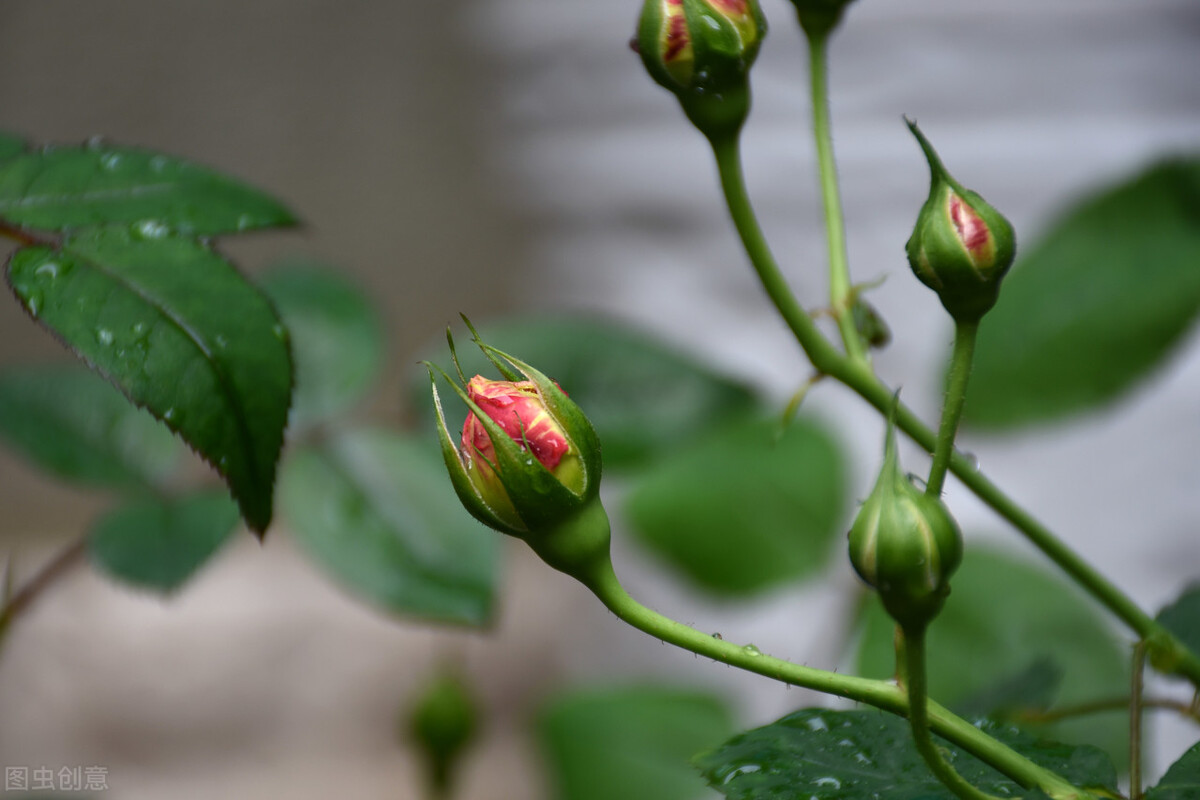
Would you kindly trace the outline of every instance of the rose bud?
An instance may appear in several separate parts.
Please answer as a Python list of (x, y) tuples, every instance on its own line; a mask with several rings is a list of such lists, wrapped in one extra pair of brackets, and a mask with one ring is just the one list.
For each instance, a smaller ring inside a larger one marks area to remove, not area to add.
[(608, 519), (598, 499), (601, 465), (599, 440), (589, 420), (559, 386), (533, 367), (481, 342), (476, 342), (496, 366), (516, 380), (492, 381), (477, 375), (463, 386), (450, 382), (469, 410), (457, 448), (449, 433), (435, 381), (433, 393), (443, 457), (460, 500), (472, 515), (491, 528), (526, 540), (551, 566), (573, 575), (591, 557), (607, 553), (609, 534)]
[(766, 33), (766, 21), (756, 0), (645, 0), (633, 45), (654, 80), (677, 95), (689, 119), (709, 137), (738, 131), (749, 110), (748, 73)]
[(798, 18), (803, 29), (809, 36), (823, 36), (835, 28), (840, 22), (844, 9), (854, 0), (791, 0), (796, 9)]
[(849, 552), (852, 565), (861, 578), (879, 592), (885, 610), (905, 629), (923, 628), (938, 614), (950, 590), (949, 579), (961, 562), (962, 542), (958, 527), (942, 501), (921, 491), (901, 472), (892, 429), (889, 423), (883, 466), (874, 488), (862, 506), (849, 531)]
[(931, 172), (930, 193), (919, 214), (914, 231), (906, 245), (907, 258), (916, 276), (936, 292), (947, 311), (959, 322), (976, 322), (996, 303), (1002, 279), (1015, 258), (1015, 237), (1011, 224), (978, 194), (963, 187), (948, 174), (932, 146), (912, 121), (906, 120), (926, 156)]

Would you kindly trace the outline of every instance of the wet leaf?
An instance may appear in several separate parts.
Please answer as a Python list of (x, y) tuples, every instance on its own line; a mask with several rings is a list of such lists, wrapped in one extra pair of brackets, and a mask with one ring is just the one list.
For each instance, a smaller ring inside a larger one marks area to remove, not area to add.
[(172, 473), (182, 451), (175, 437), (148, 413), (135, 408), (107, 381), (76, 364), (29, 366), (9, 366), (0, 371), (0, 435), (8, 445), (45, 470), (62, 479), (88, 484), (125, 489), (139, 489), (164, 485)]
[(709, 796), (688, 760), (701, 749), (714, 746), (733, 731), (730, 713), (723, 703), (711, 695), (674, 688), (639, 687), (615, 689), (595, 689), (571, 693), (554, 698), (538, 715), (538, 737), (553, 785), (552, 796), (558, 800), (687, 800)]
[(841, 456), (833, 439), (818, 424), (800, 417), (780, 435), (778, 420), (748, 421), (720, 428), (679, 448), (638, 477), (625, 505), (637, 540), (700, 587), (725, 595), (747, 595), (818, 573), (826, 563), (834, 541), (845, 532), (840, 526), (848, 503)]
[(274, 480), (291, 393), (291, 363), (284, 329), (267, 299), (221, 257), (193, 240), (111, 227), (68, 237), (60, 248), (37, 246), (18, 250), (9, 261), (8, 282), (29, 313), (137, 404), (148, 409), (217, 469), (230, 487), (250, 527), (262, 533), (270, 523)]
[[(730, 800), (866, 800), (873, 797), (891, 800), (955, 800), (955, 796), (936, 779), (915, 749), (907, 720), (880, 712), (803, 709), (770, 725), (740, 734), (713, 751), (694, 759), (709, 783)], [(991, 736), (1076, 785), (1116, 791), (1116, 771), (1104, 753), (1095, 748), (1039, 740), (1012, 727), (986, 721), (979, 726)], [(1008, 797), (1029, 797), (1021, 787), (990, 767), (943, 741), (935, 739), (952, 765), (966, 780), (986, 793)]]
[(165, 593), (178, 589), (228, 540), (237, 527), (238, 509), (225, 492), (215, 491), (166, 500), (156, 498), (131, 502), (103, 516), (94, 524), (89, 540), (89, 554), (93, 562), (110, 575), (137, 587)]
[(436, 443), (424, 439), (416, 441), (382, 430), (364, 430), (342, 434), (318, 447), (305, 448), (288, 459), (281, 482), (281, 507), (299, 542), (318, 563), (351, 592), (391, 613), (448, 622), (483, 626), (491, 618), (500, 537), (466, 515), (447, 477)]
[(109, 224), (154, 221), (177, 232), (202, 236), (295, 224), (295, 217), (281, 204), (266, 194), (216, 172), (167, 155), (95, 142), (78, 147), (49, 147), (0, 161), (0, 218), (11, 224), (34, 229), (61, 230)]

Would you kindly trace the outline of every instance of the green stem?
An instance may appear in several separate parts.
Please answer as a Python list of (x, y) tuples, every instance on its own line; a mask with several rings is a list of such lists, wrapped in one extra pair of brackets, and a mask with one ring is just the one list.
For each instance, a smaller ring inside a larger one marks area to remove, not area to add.
[(837, 324), (847, 356), (856, 361), (866, 361), (866, 354), (862, 339), (855, 326), (853, 316), (854, 291), (850, 281), (843, 211), (831, 133), (831, 118), (829, 107), (827, 44), (830, 31), (814, 32), (806, 31), (809, 53), (811, 103), (813, 111), (813, 129), (817, 155), (829, 253), (829, 284), (832, 314)]
[(1143, 703), (1143, 681), (1146, 647), (1144, 642), (1139, 642), (1134, 646), (1131, 671), (1131, 695), (1129, 707), (1130, 721), (1130, 800), (1141, 800), (1143, 794), (1142, 783), (1142, 725)]
[(926, 490), (931, 497), (940, 497), (951, 458), (954, 452), (954, 444), (958, 426), (964, 406), (967, 386), (971, 368), (979, 321), (957, 323), (945, 397)]
[[(935, 451), (936, 435), (906, 405), (895, 402), (894, 391), (885, 385), (863, 361), (854, 360), (835, 349), (796, 300), (785, 282), (759, 226), (744, 185), (737, 135), (710, 138), (729, 212), (753, 267), (768, 296), (817, 371), (837, 379), (887, 417), (895, 407), (895, 425), (930, 454)], [(975, 463), (955, 451), (950, 457), (949, 468), (973, 493), (1019, 531), (1088, 592), (1137, 633), (1139, 638), (1168, 645), (1175, 664), (1175, 670), (1200, 688), (1200, 659), (1041, 523), (982, 474)]]
[(909, 705), (909, 719), (915, 746), (935, 777), (962, 800), (1001, 800), (971, 785), (946, 761), (933, 742), (930, 733), (927, 714), (927, 674), (925, 662), (925, 628), (903, 630), (903, 650)]
[[(891, 682), (835, 673), (796, 664), (764, 654), (751, 645), (742, 646), (704, 633), (662, 615), (638, 603), (621, 586), (608, 558), (599, 558), (585, 572), (576, 575), (618, 618), (644, 633), (686, 650), (738, 668), (789, 684), (853, 700), (901, 716), (907, 716), (909, 704), (904, 691)], [(929, 702), (927, 726), (942, 737), (993, 767), (1024, 787), (1036, 786), (1056, 800), (1084, 800), (1094, 796), (1073, 786), (1058, 775), (1036, 764), (936, 703)]]

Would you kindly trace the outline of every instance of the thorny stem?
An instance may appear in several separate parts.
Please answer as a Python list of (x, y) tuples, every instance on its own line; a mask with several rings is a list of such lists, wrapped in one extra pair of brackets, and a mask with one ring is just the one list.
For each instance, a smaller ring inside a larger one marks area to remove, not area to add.
[(958, 426), (963, 411), (979, 322), (956, 322), (953, 349), (941, 419), (937, 436), (926, 492), (931, 497), (940, 497), (951, 458), (954, 452), (954, 444)]
[[(856, 361), (835, 349), (792, 295), (763, 236), (747, 194), (741, 169), (739, 140), (736, 136), (711, 139), (723, 190), (731, 216), (752, 265), (767, 294), (815, 369), (843, 383), (886, 417), (894, 409), (896, 426), (930, 454), (935, 451), (936, 435), (910, 408), (894, 400), (894, 391), (883, 383), (865, 361)], [(1023, 534), (1048, 557), (1140, 637), (1169, 646), (1176, 671), (1200, 689), (1200, 658), (1134, 603), (1125, 594), (981, 473), (974, 461), (955, 451), (950, 457), (949, 468), (974, 494)]]
[(829, 254), (829, 275), (831, 312), (836, 322), (847, 354), (853, 361), (866, 362), (867, 358), (862, 339), (854, 323), (852, 311), (855, 295), (850, 281), (843, 213), (833, 147), (829, 106), (827, 46), (829, 31), (818, 33), (807, 33), (810, 67), (810, 89), (813, 114), (813, 130), (816, 148)]
[[(699, 631), (643, 606), (630, 596), (621, 585), (608, 558), (598, 559), (584, 574), (575, 574), (618, 618), (635, 628), (664, 642), (732, 666), (789, 684), (853, 700), (903, 717), (909, 714), (909, 704), (904, 690), (891, 682), (846, 675), (800, 665), (764, 654), (751, 645), (742, 646)], [(1072, 785), (1056, 774), (1036, 764), (936, 703), (929, 702), (926, 710), (928, 729), (993, 767), (1024, 787), (1037, 787), (1056, 800), (1094, 800), (1093, 795)]]
[(62, 549), (19, 589), (15, 591), (0, 610), (0, 645), (2, 645), (11, 623), (33, 603), (41, 594), (82, 561), (88, 547), (88, 538), (86, 534), (71, 542)]
[(915, 746), (930, 770), (940, 782), (962, 800), (999, 800), (999, 798), (982, 791), (967, 781), (944, 758), (932, 740), (927, 717), (927, 684), (925, 630), (923, 626), (919, 629), (909, 628), (901, 632), (903, 657), (909, 705), (909, 719)]

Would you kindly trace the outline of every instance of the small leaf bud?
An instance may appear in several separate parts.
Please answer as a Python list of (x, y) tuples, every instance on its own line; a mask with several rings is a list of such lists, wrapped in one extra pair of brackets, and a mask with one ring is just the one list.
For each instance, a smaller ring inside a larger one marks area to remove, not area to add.
[(932, 146), (912, 121), (905, 120), (924, 152), (931, 171), (931, 186), (929, 195), (920, 211), (914, 230), (906, 245), (906, 252), (910, 265), (918, 279), (935, 291), (951, 316), (958, 322), (976, 322), (996, 303), (1002, 279), (1015, 258), (1015, 237), (1011, 224), (976, 192), (966, 189), (948, 174)]
[(423, 688), (409, 712), (406, 722), (407, 732), (422, 754), (435, 796), (448, 796), (457, 765), (464, 751), (474, 737), (478, 726), (476, 703), (469, 689), (458, 672), (452, 670), (437, 676)]
[(901, 471), (890, 424), (886, 441), (884, 462), (876, 484), (854, 520), (849, 533), (849, 552), (852, 565), (862, 579), (878, 591), (885, 609), (903, 628), (923, 628), (939, 613), (949, 590), (949, 578), (959, 565), (962, 554), (961, 535), (957, 525), (940, 499), (921, 492)]
[(645, 0), (633, 45), (654, 80), (677, 95), (689, 119), (708, 137), (737, 132), (749, 111), (748, 73), (766, 33), (766, 21), (756, 0)]

